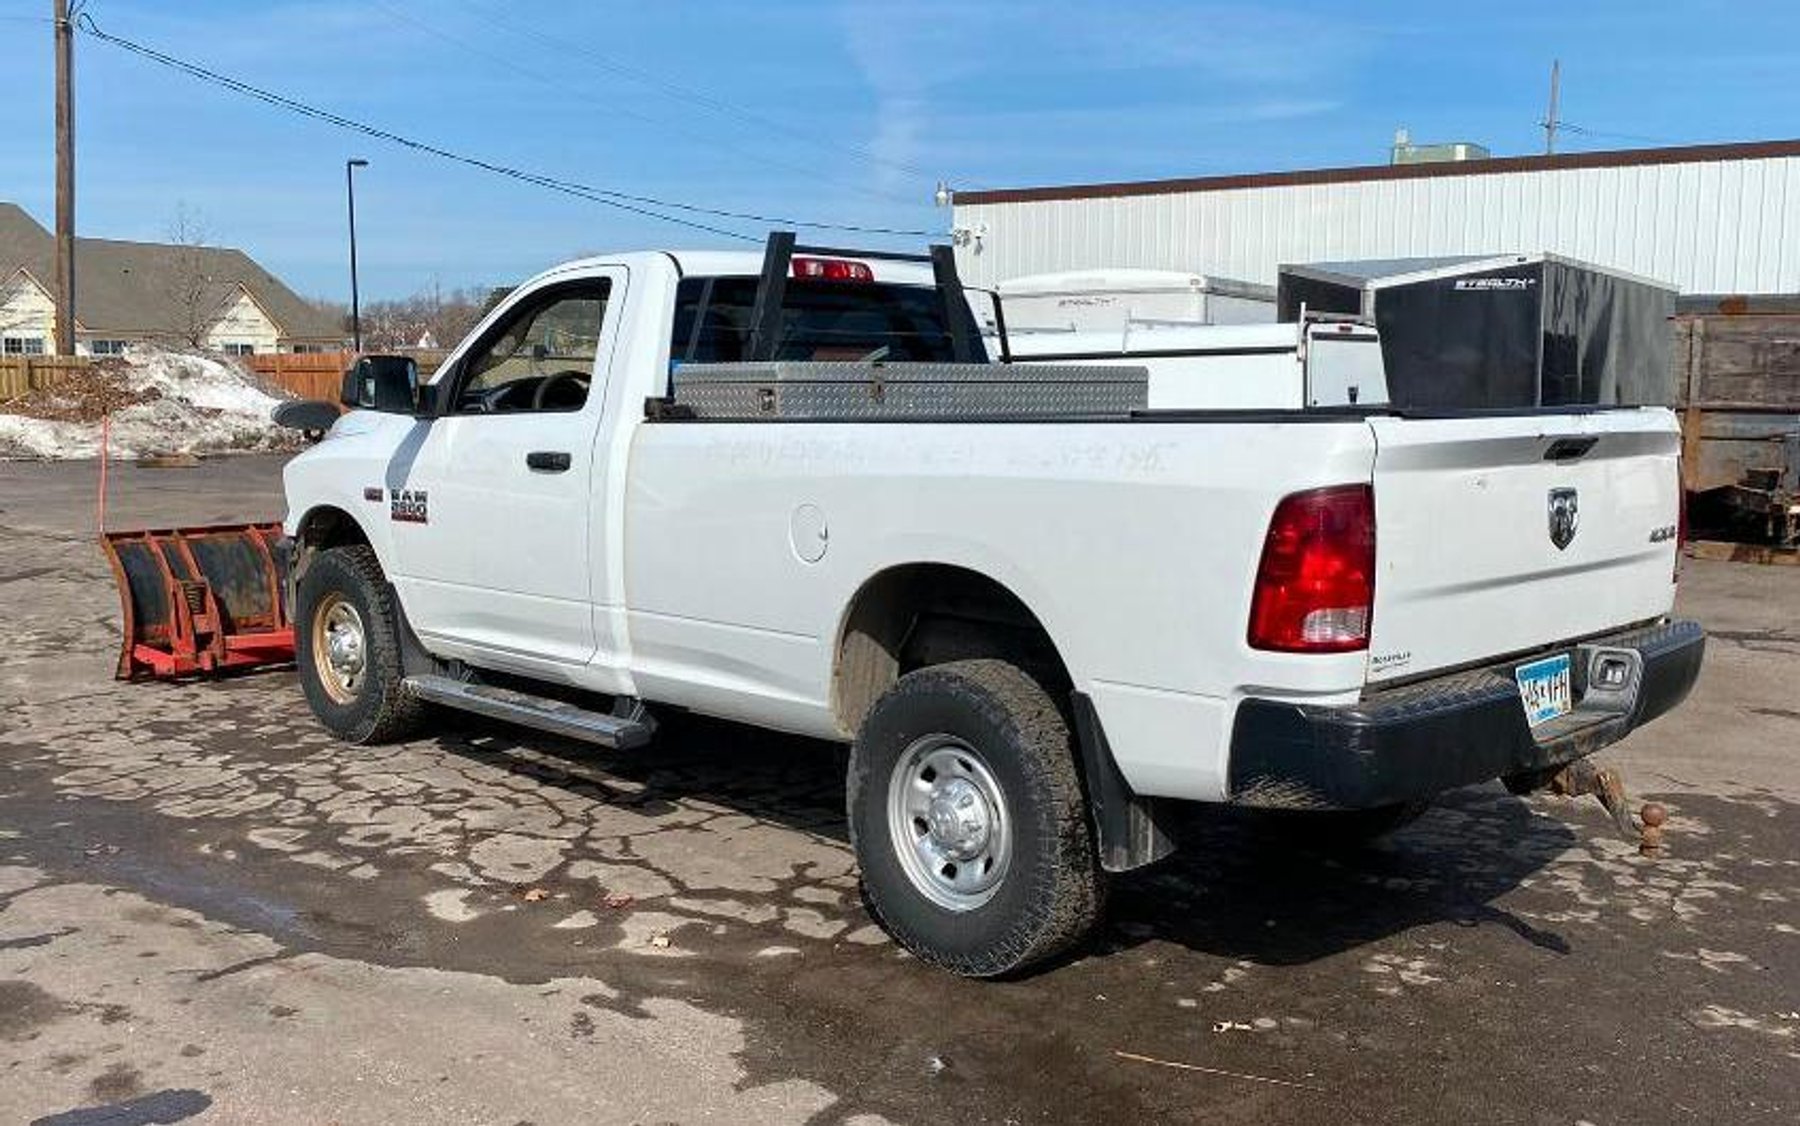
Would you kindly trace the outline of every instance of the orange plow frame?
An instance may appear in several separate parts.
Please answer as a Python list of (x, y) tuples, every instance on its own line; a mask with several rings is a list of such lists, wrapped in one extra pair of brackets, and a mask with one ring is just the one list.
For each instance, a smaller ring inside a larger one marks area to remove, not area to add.
[(143, 676), (172, 677), (291, 662), (295, 651), (294, 631), (284, 589), (286, 561), (278, 547), (281, 525), (270, 523), (104, 533), (101, 539), (120, 591), (124, 630), (116, 677), (129, 680)]

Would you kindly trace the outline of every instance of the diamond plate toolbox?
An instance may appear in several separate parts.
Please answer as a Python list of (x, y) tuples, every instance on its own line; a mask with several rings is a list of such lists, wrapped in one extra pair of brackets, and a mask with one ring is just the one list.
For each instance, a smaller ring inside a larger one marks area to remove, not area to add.
[(673, 374), (673, 404), (698, 419), (718, 421), (786, 421), (1017, 420), (1083, 418), (1122, 418), (1147, 407), (1148, 371), (1141, 367), (1092, 365), (901, 363), (768, 362), (682, 365)]

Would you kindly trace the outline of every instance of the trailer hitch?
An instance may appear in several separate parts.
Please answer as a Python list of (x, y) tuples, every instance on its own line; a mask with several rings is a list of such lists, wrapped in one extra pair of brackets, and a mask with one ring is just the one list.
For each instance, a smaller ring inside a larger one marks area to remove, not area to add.
[(1584, 758), (1568, 764), (1550, 777), (1549, 787), (1553, 793), (1569, 797), (1593, 795), (1605, 809), (1624, 838), (1637, 844), (1640, 854), (1653, 857), (1661, 854), (1663, 843), (1663, 829), (1667, 819), (1666, 808), (1656, 802), (1645, 803), (1634, 818), (1621, 771), (1615, 766), (1597, 766)]

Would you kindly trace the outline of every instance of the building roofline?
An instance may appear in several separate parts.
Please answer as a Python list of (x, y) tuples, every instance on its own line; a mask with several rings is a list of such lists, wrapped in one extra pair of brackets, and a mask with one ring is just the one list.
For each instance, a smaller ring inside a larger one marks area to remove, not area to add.
[[(48, 300), (54, 303), (55, 298), (52, 288), (44, 283), (28, 265), (20, 264), (13, 268), (12, 272), (0, 278), (0, 287), (10, 285), (14, 278), (22, 278), (29, 282)], [(86, 326), (77, 314), (74, 327), (77, 334), (86, 330)]]
[(54, 300), (54, 296), (50, 287), (44, 284), (26, 264), (18, 264), (13, 268), (12, 272), (0, 278), (0, 283), (10, 283), (13, 278), (22, 276), (33, 284), (46, 296)]
[(1800, 139), (1795, 139), (1480, 159), (1476, 160), (1393, 165), (1377, 165), (1203, 177), (955, 192), (954, 203), (968, 205), (1074, 200), (1294, 186), (1638, 166), (1752, 160), (1800, 156)]
[(1672, 284), (1625, 270), (1548, 251), (1461, 256), (1462, 261), (1415, 268), (1406, 272), (1371, 276), (1348, 273), (1333, 268), (1356, 262), (1282, 263), (1278, 268), (1278, 275), (1286, 275), (1368, 291), (1410, 285), (1468, 274), (1479, 274), (1515, 266), (1557, 264), (1674, 294), (1679, 291)]
[[(249, 300), (276, 331), (278, 340), (286, 328), (252, 289), (241, 280), (236, 280), (231, 283), (244, 297)], [(233, 302), (228, 298), (222, 298), (218, 305), (212, 320), (208, 326), (209, 332), (225, 315)]]
[(245, 253), (241, 248), (207, 243), (190, 243), (80, 235), (76, 238), (77, 243), (106, 244), (118, 246), (134, 246), (167, 249), (171, 248), (209, 252)]

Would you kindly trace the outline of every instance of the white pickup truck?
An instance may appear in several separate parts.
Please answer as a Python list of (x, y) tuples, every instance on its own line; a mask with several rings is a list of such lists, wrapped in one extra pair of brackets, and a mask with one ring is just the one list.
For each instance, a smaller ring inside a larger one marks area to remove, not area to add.
[[(516, 288), (423, 384), (404, 360), (371, 357), (346, 376), (347, 414), (286, 469), (288, 569), (303, 691), (321, 722), (353, 744), (402, 738), (443, 708), (472, 711), (619, 748), (645, 744), (660, 713), (686, 710), (850, 744), (849, 828), (871, 910), (896, 939), (924, 959), (966, 975), (1000, 975), (1068, 950), (1096, 923), (1107, 875), (1166, 855), (1170, 805), (1211, 802), (1314, 811), (1350, 832), (1397, 826), (1442, 790), (1503, 777), (1522, 790), (1677, 705), (1696, 678), (1705, 639), (1695, 624), (1671, 619), (1679, 536), (1678, 430), (1668, 410), (1627, 408), (1412, 416), (1377, 405), (1210, 411), (1138, 410), (1100, 382), (1101, 405), (1044, 367), (988, 364), (947, 250), (928, 260), (800, 247), (778, 233), (765, 253), (632, 253), (570, 262)], [(706, 396), (722, 388), (746, 393), (740, 413)]]

